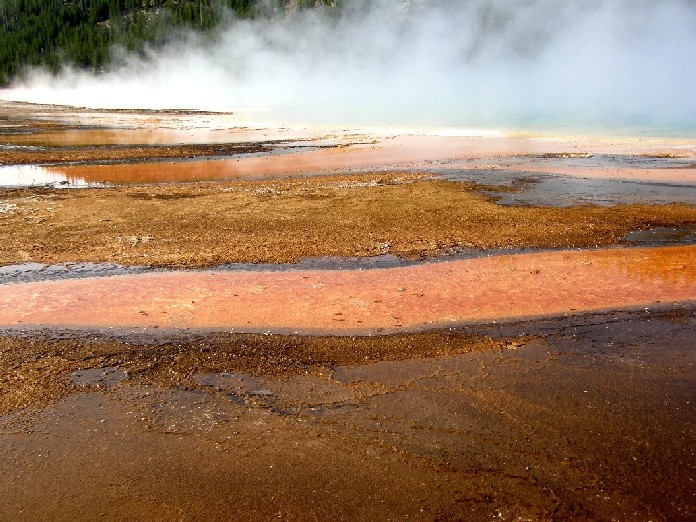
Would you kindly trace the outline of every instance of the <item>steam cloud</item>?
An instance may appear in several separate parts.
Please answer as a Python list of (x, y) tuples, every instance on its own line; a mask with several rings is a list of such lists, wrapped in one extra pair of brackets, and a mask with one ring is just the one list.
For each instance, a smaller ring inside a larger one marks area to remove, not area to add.
[(148, 52), (146, 57), (125, 56), (110, 72), (95, 76), (69, 69), (55, 78), (42, 71), (32, 71), (26, 80), (2, 96), (15, 99), (101, 108), (179, 108), (228, 111), (257, 110), (277, 121), (367, 125), (487, 126), (501, 128), (568, 125), (692, 130), (696, 129), (696, 4), (694, 0), (591, 0), (572, 2), (561, 0), (377, 1), (363, 2), (355, 0), (339, 11), (329, 8), (293, 12), (253, 21), (232, 20), (211, 43), (192, 35), (163, 49)]

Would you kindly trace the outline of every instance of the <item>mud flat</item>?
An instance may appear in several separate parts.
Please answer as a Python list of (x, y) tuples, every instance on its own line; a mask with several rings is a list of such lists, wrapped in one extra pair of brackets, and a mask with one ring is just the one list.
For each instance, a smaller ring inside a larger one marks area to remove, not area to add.
[(259, 520), (693, 520), (696, 516), (696, 412), (693, 393), (696, 377), (696, 173), (696, 141), (690, 139), (559, 137), (482, 131), (442, 132), (291, 128), (259, 125), (232, 114), (84, 110), (1, 102), (0, 115), (0, 311), (0, 520), (55, 520)]

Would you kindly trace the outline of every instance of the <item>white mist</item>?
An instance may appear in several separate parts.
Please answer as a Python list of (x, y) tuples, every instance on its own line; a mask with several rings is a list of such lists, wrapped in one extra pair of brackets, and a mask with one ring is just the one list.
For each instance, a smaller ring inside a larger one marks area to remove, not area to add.
[(578, 126), (696, 129), (696, 6), (693, 0), (614, 0), (574, 2), (554, 0), (385, 1), (349, 3), (341, 15), (331, 9), (297, 11), (269, 19), (230, 22), (212, 44), (190, 34), (163, 49), (149, 52), (146, 58), (125, 57), (109, 72), (96, 76), (68, 69), (55, 78), (40, 70), (32, 70), (25, 81), (2, 93), (3, 98), (101, 108), (179, 108), (228, 111), (258, 110), (270, 120), (311, 123), (367, 125), (419, 125), (469, 127)]

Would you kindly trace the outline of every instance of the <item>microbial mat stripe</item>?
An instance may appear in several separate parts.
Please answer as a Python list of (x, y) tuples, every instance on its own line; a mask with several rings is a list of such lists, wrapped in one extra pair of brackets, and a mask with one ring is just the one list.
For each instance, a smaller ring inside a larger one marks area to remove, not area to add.
[(492, 257), (371, 270), (320, 270), (175, 272), (0, 285), (0, 325), (8, 327), (39, 326), (93, 328), (118, 327), (205, 328), (220, 329), (350, 333), (411, 330), (468, 322), (487, 321), (696, 300), (696, 246), (570, 251)]

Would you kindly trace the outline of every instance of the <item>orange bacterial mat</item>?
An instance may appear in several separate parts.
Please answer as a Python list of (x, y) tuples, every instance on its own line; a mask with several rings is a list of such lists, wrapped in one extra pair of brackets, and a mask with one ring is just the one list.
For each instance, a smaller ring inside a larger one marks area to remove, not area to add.
[(159, 273), (0, 285), (0, 325), (8, 327), (37, 326), (92, 328), (116, 327), (206, 328), (250, 331), (362, 333), (415, 330), (461, 323), (552, 315), (696, 300), (696, 246), (572, 251), (503, 256), (367, 270), (200, 271)]

